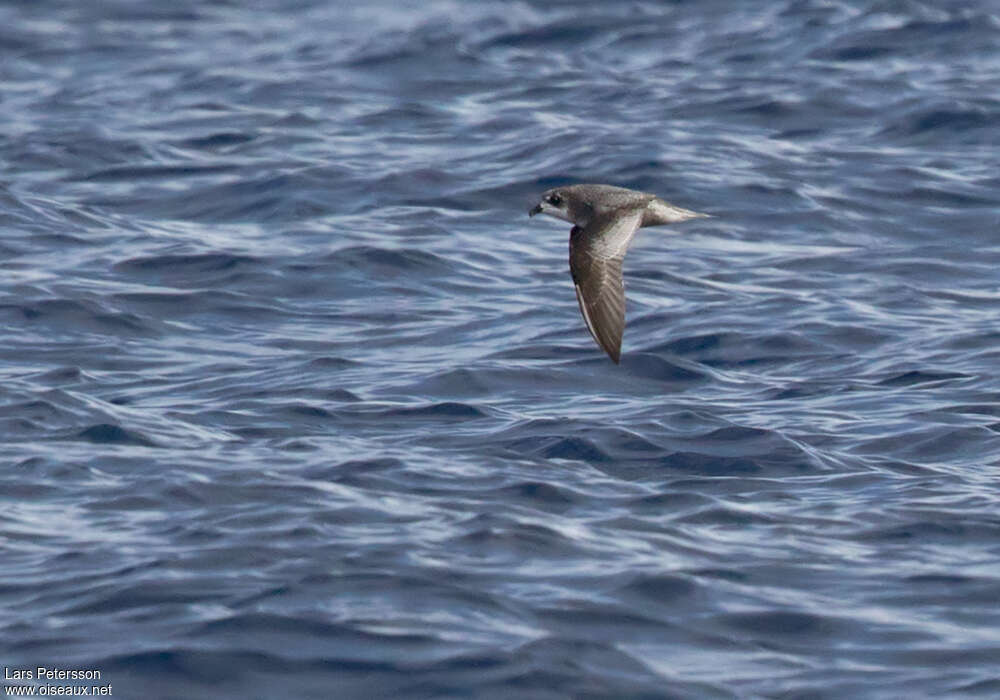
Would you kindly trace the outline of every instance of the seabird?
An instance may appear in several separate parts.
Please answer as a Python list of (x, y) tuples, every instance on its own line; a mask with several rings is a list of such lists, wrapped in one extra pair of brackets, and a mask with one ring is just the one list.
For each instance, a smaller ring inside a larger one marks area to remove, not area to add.
[(709, 216), (672, 205), (652, 194), (619, 187), (599, 184), (580, 184), (550, 189), (543, 194), (538, 204), (529, 211), (529, 217), (541, 213), (572, 223), (569, 245), (570, 268), (581, 313), (593, 338), (616, 364), (620, 362), (621, 344), (625, 323), (625, 301), (622, 265), (628, 246), (639, 228), (673, 223)]

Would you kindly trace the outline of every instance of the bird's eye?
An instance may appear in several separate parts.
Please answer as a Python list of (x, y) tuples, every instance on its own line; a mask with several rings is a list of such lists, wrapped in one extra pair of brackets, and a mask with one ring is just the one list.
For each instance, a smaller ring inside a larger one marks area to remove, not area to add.
[(562, 198), (557, 194), (552, 194), (547, 199), (548, 203), (554, 206), (559, 207), (562, 203)]

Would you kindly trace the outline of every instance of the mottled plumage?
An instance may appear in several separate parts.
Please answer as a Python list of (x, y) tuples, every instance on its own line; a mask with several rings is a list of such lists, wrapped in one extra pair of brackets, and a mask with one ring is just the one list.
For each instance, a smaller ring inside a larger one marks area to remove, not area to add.
[(569, 255), (570, 269), (582, 315), (593, 337), (616, 364), (620, 361), (621, 344), (625, 323), (625, 301), (622, 266), (628, 246), (639, 228), (678, 222), (707, 215), (676, 207), (651, 194), (608, 185), (582, 184), (550, 189), (543, 194), (539, 203), (529, 211), (529, 215), (543, 213), (575, 224), (570, 233)]

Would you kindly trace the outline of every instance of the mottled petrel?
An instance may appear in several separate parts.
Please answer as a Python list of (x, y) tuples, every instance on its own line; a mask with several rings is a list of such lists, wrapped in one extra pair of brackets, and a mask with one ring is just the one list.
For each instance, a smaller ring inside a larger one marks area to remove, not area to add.
[(619, 187), (597, 184), (581, 184), (550, 189), (543, 194), (538, 204), (529, 211), (529, 216), (543, 213), (572, 223), (569, 246), (570, 270), (581, 312), (588, 328), (596, 341), (616, 364), (620, 362), (621, 345), (625, 322), (625, 301), (622, 265), (628, 247), (638, 228), (679, 222), (708, 215), (677, 207), (651, 194)]

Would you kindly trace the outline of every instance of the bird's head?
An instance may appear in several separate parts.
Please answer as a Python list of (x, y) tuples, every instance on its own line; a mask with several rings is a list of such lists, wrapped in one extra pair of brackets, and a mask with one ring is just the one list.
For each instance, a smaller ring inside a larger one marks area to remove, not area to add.
[(539, 202), (529, 212), (529, 217), (538, 214), (544, 214), (573, 223), (578, 223), (579, 212), (574, 211), (573, 199), (564, 189), (554, 188), (543, 193)]

